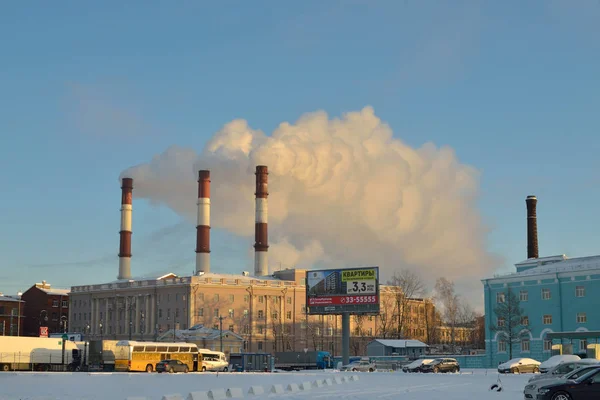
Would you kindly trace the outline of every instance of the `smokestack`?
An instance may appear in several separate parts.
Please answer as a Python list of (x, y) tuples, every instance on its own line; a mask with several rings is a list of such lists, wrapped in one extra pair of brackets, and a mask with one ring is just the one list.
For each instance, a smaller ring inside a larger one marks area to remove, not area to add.
[(121, 222), (120, 237), (119, 270), (118, 279), (131, 279), (131, 246), (132, 224), (132, 202), (133, 178), (123, 178), (122, 181)]
[(255, 221), (255, 265), (254, 272), (255, 276), (264, 276), (268, 275), (268, 261), (267, 257), (268, 245), (268, 231), (267, 227), (268, 211), (267, 199), (268, 195), (268, 170), (266, 166), (256, 166), (256, 189), (255, 194), (256, 198)]
[(536, 196), (531, 195), (526, 198), (527, 212), (527, 249), (528, 259), (539, 258), (538, 248), (537, 225), (536, 208), (537, 200)]
[(196, 256), (196, 274), (201, 272), (210, 273), (210, 181), (210, 171), (206, 170), (200, 170), (198, 182), (197, 219), (197, 233)]

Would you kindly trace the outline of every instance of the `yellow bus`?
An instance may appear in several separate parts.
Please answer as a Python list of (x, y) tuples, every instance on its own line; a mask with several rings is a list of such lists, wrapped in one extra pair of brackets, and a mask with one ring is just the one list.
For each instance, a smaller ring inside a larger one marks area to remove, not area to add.
[(129, 372), (139, 371), (154, 372), (156, 363), (162, 360), (168, 359), (179, 360), (188, 365), (189, 371), (198, 371), (202, 370), (202, 355), (199, 354), (197, 345), (193, 343), (176, 343), (154, 342), (147, 342), (122, 340), (116, 343), (115, 356), (115, 370)]

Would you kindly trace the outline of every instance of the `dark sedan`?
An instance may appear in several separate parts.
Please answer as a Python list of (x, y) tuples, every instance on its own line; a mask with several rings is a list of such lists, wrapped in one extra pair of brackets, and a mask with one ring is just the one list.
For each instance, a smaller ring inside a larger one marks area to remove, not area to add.
[(600, 370), (595, 369), (580, 377), (573, 380), (550, 382), (539, 387), (536, 400), (595, 400), (600, 399)]
[(162, 360), (156, 364), (155, 370), (159, 373), (164, 372), (174, 373), (175, 372), (181, 372), (188, 373), (189, 369), (188, 365), (184, 363), (179, 360)]

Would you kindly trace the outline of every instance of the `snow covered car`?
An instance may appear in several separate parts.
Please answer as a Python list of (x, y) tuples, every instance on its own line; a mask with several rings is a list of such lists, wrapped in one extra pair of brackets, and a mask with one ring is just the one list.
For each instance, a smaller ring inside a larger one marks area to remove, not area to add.
[(529, 382), (545, 379), (550, 379), (560, 377), (565, 375), (577, 369), (579, 369), (585, 366), (596, 365), (600, 365), (600, 360), (596, 359), (580, 359), (580, 360), (568, 362), (563, 362), (557, 365), (550, 369), (547, 373), (543, 374), (537, 374), (531, 377), (528, 381)]
[(406, 373), (415, 372), (421, 372), (421, 368), (425, 365), (429, 364), (435, 360), (433, 359), (418, 359), (402, 367), (402, 371)]
[(600, 364), (596, 365), (592, 365), (584, 366), (580, 368), (570, 372), (562, 376), (553, 376), (548, 374), (540, 375), (540, 380), (531, 381), (525, 386), (524, 391), (524, 395), (525, 399), (537, 399), (538, 389), (539, 388), (548, 384), (558, 382), (566, 382), (570, 380), (575, 380), (582, 376), (583, 376), (590, 372), (591, 370), (600, 369)]
[(531, 372), (535, 373), (539, 372), (539, 365), (542, 364), (538, 361), (530, 358), (514, 358), (499, 365), (498, 370), (499, 373), (524, 373)]
[(559, 364), (564, 362), (577, 361), (581, 359), (578, 355), (556, 355), (551, 357), (547, 361), (542, 362), (539, 368), (541, 373), (546, 373), (552, 368)]

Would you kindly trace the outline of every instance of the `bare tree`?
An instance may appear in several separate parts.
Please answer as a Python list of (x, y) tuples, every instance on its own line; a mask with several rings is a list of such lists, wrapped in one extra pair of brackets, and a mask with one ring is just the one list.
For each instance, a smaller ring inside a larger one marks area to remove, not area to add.
[(424, 286), (421, 277), (410, 270), (405, 269), (395, 272), (387, 284), (395, 288), (394, 295), (396, 322), (395, 332), (398, 339), (405, 336), (405, 327), (410, 320), (409, 305), (412, 299), (418, 296), (421, 296), (424, 290)]
[(459, 302), (458, 314), (457, 317), (457, 322), (460, 327), (464, 329), (464, 337), (462, 338), (463, 344), (469, 343), (472, 344), (473, 342), (473, 332), (475, 327), (477, 314), (476, 313), (470, 304), (463, 300)]
[(438, 328), (441, 323), (441, 318), (438, 311), (437, 311), (433, 302), (427, 301), (424, 307), (425, 310), (423, 318), (424, 322), (425, 334), (427, 344), (434, 344), (438, 342), (438, 338), (439, 332)]
[(443, 318), (445, 322), (450, 328), (451, 343), (454, 351), (456, 344), (456, 327), (458, 322), (460, 306), (460, 301), (459, 296), (455, 291), (454, 282), (453, 282), (443, 277), (437, 279), (435, 287), (436, 297), (443, 306)]
[(520, 306), (520, 298), (509, 288), (504, 292), (499, 293), (499, 299), (498, 304), (493, 311), (497, 318), (497, 324), (490, 325), (490, 331), (499, 333), (501, 337), (507, 341), (509, 355), (509, 359), (512, 359), (512, 345), (519, 342), (523, 336), (523, 332), (527, 330), (527, 325), (524, 320), (524, 311)]
[(390, 337), (393, 331), (394, 327), (395, 298), (388, 293), (381, 295), (380, 304), (380, 313), (378, 318), (378, 323), (376, 327), (377, 336), (384, 339)]

